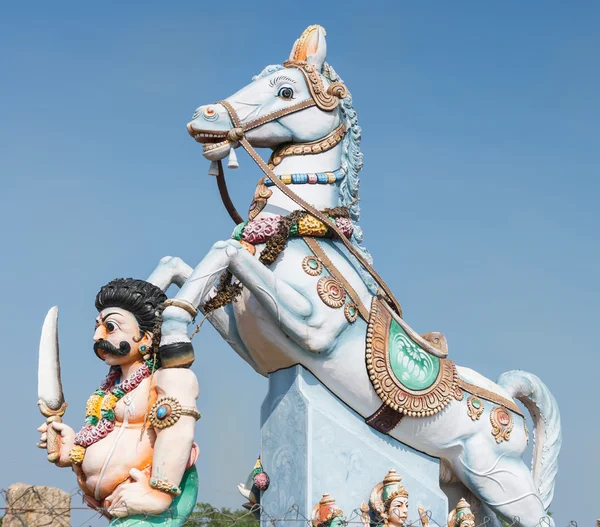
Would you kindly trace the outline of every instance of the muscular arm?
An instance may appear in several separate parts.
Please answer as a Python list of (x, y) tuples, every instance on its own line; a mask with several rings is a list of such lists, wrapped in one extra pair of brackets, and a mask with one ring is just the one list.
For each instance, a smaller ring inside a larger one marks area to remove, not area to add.
[[(157, 437), (154, 448), (152, 468), (152, 478), (164, 480), (175, 485), (179, 485), (189, 459), (193, 442), (195, 423), (194, 417), (182, 415), (174, 425), (160, 429), (156, 428)], [(191, 370), (182, 368), (160, 369), (155, 376), (155, 386), (159, 400), (164, 397), (175, 397), (183, 407), (190, 407), (195, 408), (199, 391), (197, 378)]]

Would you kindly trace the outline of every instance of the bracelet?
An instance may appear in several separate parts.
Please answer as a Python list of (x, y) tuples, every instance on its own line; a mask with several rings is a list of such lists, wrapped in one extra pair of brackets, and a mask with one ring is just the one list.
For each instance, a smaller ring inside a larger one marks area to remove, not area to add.
[(161, 492), (167, 493), (178, 497), (181, 493), (181, 489), (177, 486), (170, 483), (166, 480), (154, 478), (150, 478), (149, 483), (152, 488)]
[(150, 422), (155, 428), (162, 429), (172, 426), (179, 420), (182, 415), (190, 416), (197, 420), (201, 419), (201, 415), (195, 407), (183, 407), (176, 398), (171, 396), (159, 398), (152, 407), (149, 414), (149, 418)]

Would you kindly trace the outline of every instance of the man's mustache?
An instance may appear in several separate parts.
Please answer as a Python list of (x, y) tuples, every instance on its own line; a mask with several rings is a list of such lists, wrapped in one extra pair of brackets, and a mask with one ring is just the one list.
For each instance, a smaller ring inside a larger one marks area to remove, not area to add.
[(127, 356), (132, 348), (129, 343), (125, 341), (121, 342), (118, 348), (106, 340), (100, 340), (97, 342), (95, 342), (93, 348), (97, 356), (99, 356), (99, 351), (101, 350), (112, 355), (117, 356)]

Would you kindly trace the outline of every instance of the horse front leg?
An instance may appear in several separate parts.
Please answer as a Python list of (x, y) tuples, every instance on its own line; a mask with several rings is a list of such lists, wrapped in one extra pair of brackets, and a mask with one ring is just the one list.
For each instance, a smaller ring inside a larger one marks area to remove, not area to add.
[[(229, 270), (258, 300), (275, 319), (282, 329), (295, 341), (302, 346), (306, 335), (307, 320), (312, 313), (313, 307), (310, 301), (247, 252), (236, 240), (216, 242), (211, 249), (189, 277), (174, 299), (184, 305), (198, 307), (212, 290), (216, 280), (224, 271)], [(193, 358), (193, 349), (187, 333), (187, 329), (193, 318), (189, 308), (172, 305), (166, 308), (163, 313), (161, 348), (161, 358), (171, 366), (184, 365)]]

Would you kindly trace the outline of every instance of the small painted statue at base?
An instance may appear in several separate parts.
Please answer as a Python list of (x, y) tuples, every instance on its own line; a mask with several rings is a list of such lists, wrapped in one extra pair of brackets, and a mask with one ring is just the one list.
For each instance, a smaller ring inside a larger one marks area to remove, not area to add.
[(397, 474), (395, 470), (391, 469), (382, 481), (372, 490), (370, 498), (370, 505), (375, 519), (378, 523), (382, 523), (386, 526), (397, 527), (404, 527), (408, 516), (408, 492), (401, 483), (401, 477)]
[(471, 510), (470, 505), (464, 498), (461, 498), (456, 507), (456, 508), (451, 511), (448, 518), (448, 527), (475, 527), (475, 517)]
[(317, 503), (313, 509), (312, 516), (312, 527), (344, 527), (343, 512), (340, 508), (339, 510), (334, 498), (325, 493), (318, 504)]
[[(146, 281), (131, 279), (115, 279), (103, 287), (97, 295), (95, 304), (99, 313), (95, 321), (93, 349), (98, 358), (110, 367), (108, 375), (87, 400), (85, 424), (78, 433), (59, 420), (50, 420), (38, 429), (42, 434), (39, 448), (48, 448), (49, 459), (61, 467), (73, 467), (86, 503), (114, 521), (110, 525), (182, 525), (195, 506), (198, 487), (198, 479), (195, 465), (199, 449), (193, 440), (195, 423), (200, 416), (196, 408), (198, 384), (195, 374), (188, 368), (162, 368), (158, 351), (163, 305), (167, 299), (162, 289)], [(51, 335), (57, 343), (57, 310), (51, 318), (52, 309), (45, 322), (40, 349), (40, 408), (52, 405), (53, 401), (63, 400), (58, 359), (58, 348), (47, 335)], [(44, 363), (52, 364), (46, 373), (42, 371)], [(55, 445), (57, 451), (50, 453), (50, 442)]]
[(268, 489), (270, 482), (268, 474), (264, 471), (260, 457), (259, 457), (254, 466), (245, 483), (246, 484), (238, 484), (238, 491), (249, 501), (242, 505), (245, 508), (255, 513), (255, 515), (259, 520), (260, 512), (260, 501), (261, 493)]

